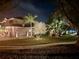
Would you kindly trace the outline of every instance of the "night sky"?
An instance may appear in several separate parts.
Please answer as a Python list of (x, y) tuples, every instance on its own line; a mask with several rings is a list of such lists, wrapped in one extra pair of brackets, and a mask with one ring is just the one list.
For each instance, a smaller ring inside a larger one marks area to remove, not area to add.
[(0, 17), (18, 17), (28, 15), (26, 14), (30, 13), (34, 15), (37, 15), (39, 20), (46, 21), (51, 12), (55, 10), (56, 6), (56, 2), (55, 4), (56, 1), (48, 0), (16, 0), (18, 1), (14, 0), (12, 2), (12, 4), (15, 6), (13, 8), (4, 12), (0, 13)]

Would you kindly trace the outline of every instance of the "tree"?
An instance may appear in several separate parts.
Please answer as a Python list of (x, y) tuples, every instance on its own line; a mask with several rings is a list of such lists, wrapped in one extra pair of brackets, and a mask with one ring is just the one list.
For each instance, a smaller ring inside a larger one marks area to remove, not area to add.
[(24, 19), (24, 27), (25, 25), (25, 24), (29, 23), (31, 28), (31, 36), (32, 34), (32, 27), (33, 25), (32, 24), (36, 21), (34, 21), (37, 17), (38, 16), (33, 16), (30, 14), (27, 15), (29, 16), (25, 16)]
[(36, 22), (34, 26), (34, 33), (37, 35), (44, 34), (48, 31), (46, 31), (47, 28), (45, 23), (41, 22)]
[[(78, 0), (71, 0), (73, 1), (69, 0), (59, 0), (59, 6), (60, 4), (59, 8), (67, 18), (67, 20), (71, 21), (70, 22), (70, 25), (74, 28), (78, 29), (79, 31), (79, 26), (78, 28), (79, 24), (79, 19), (78, 21), (79, 17), (79, 10), (78, 6), (79, 8), (79, 4)], [(72, 11), (73, 11), (73, 12), (72, 13)]]
[(66, 25), (65, 21), (64, 20), (64, 16), (63, 18), (61, 14), (57, 15), (59, 16), (53, 16), (52, 21), (49, 25), (48, 23), (48, 29), (51, 34), (49, 35), (53, 35), (53, 34), (57, 36), (58, 34), (58, 36), (62, 34), (61, 33), (64, 31), (66, 31), (66, 29), (67, 29), (65, 25)]
[(34, 21), (37, 17), (38, 16), (33, 16), (30, 14), (27, 15), (29, 16), (25, 16), (24, 19), (24, 24), (25, 24), (29, 23), (32, 28), (32, 23), (36, 22)]

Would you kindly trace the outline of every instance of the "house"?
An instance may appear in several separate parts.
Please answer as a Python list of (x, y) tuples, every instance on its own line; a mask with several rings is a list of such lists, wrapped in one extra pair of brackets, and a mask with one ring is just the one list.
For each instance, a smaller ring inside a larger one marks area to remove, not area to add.
[(23, 25), (23, 20), (14, 18), (9, 18), (11, 19), (3, 18), (5, 19), (1, 22), (0, 23), (1, 25), (0, 30), (3, 28), (4, 31), (0, 31), (0, 37), (32, 37), (33, 35), (33, 27), (25, 27), (21, 26)]

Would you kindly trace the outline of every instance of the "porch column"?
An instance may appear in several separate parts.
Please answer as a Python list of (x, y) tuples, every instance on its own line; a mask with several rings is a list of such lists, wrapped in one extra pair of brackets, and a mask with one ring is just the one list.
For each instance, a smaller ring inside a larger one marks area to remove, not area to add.
[(16, 32), (15, 34), (16, 30), (15, 32), (15, 28), (16, 27), (12, 26), (12, 36), (15, 37), (16, 37)]

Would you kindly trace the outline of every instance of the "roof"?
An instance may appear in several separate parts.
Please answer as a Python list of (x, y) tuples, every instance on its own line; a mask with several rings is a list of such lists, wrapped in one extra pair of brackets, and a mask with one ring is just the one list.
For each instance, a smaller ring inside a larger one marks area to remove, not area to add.
[(23, 22), (23, 20), (14, 18), (9, 18), (11, 19), (3, 18), (5, 19), (1, 22), (0, 23), (2, 26), (22, 26)]
[[(8, 18), (10, 19), (4, 18), (4, 20), (0, 22), (0, 25), (5, 26), (18, 26), (23, 27), (24, 21), (22, 19), (14, 18)], [(28, 22), (27, 25), (26, 23), (24, 27), (30, 27), (30, 24)], [(33, 22), (32, 25), (33, 26), (34, 26)]]

